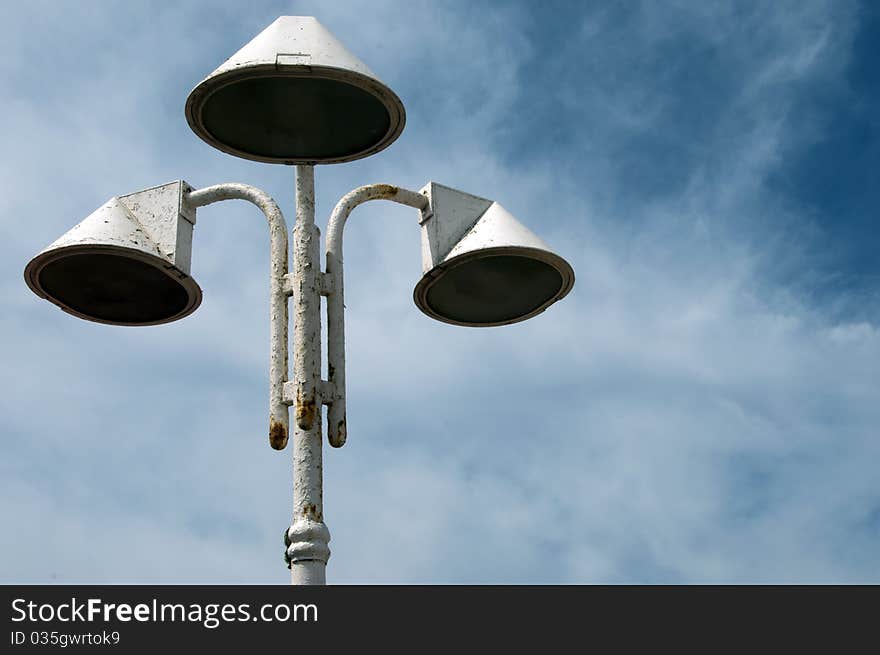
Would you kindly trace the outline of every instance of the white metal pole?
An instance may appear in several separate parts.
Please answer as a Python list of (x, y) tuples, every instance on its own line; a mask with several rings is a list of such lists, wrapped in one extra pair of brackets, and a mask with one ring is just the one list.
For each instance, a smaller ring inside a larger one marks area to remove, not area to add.
[(296, 221), (293, 233), (293, 263), (292, 286), (294, 306), (293, 368), (294, 375), (291, 393), (295, 414), (293, 430), (293, 519), (287, 534), (289, 543), (287, 554), (291, 569), (291, 583), (297, 585), (321, 585), (326, 583), (325, 571), (330, 552), (328, 545), (330, 534), (323, 520), (322, 476), (321, 361), (320, 289), (321, 277), (319, 257), (320, 233), (314, 221), (314, 170), (312, 165), (296, 165)]

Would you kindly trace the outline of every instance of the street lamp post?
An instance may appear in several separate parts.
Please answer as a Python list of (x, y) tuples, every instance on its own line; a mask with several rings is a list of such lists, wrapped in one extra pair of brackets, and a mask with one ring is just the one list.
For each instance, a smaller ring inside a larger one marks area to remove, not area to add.
[[(397, 96), (312, 17), (281, 17), (194, 88), (185, 104), (188, 123), (203, 140), (225, 152), (258, 161), (296, 165), (296, 217), (293, 233), (293, 270), (288, 269), (287, 225), (278, 204), (264, 192), (246, 184), (227, 183), (194, 190), (182, 180), (113, 198), (32, 259), (25, 269), (25, 281), (34, 292), (79, 318), (116, 325), (154, 325), (177, 320), (195, 311), (201, 301), (201, 289), (190, 274), (191, 242), (198, 207), (236, 198), (254, 204), (265, 214), (270, 232), (270, 310), (269, 443), (279, 451), (293, 438), (293, 516), (284, 538), (292, 584), (324, 584), (330, 536), (324, 521), (322, 486), (323, 405), (327, 405), (327, 438), (332, 447), (341, 447), (346, 442), (344, 320), (343, 230), (350, 213), (363, 202), (382, 199), (415, 208), (422, 234), (423, 275), (413, 291), (415, 304), (430, 317), (461, 326), (498, 326), (529, 319), (566, 295), (575, 281), (572, 267), (497, 203), (431, 182), (418, 192), (383, 183), (360, 187), (343, 196), (332, 212), (326, 234), (324, 271), (320, 262), (320, 232), (315, 222), (314, 165), (354, 160), (381, 151), (400, 135), (405, 121), (404, 107)], [(321, 296), (326, 297), (328, 380), (322, 379)], [(288, 367), (288, 301), (293, 296), (293, 378)], [(289, 407), (295, 408), (292, 427), (289, 418)]]
[(320, 234), (314, 220), (314, 168), (309, 165), (298, 165), (296, 172), (296, 224), (294, 230), (294, 269), (291, 287), (294, 298), (294, 381), (285, 385), (285, 401), (294, 405), (293, 483), (293, 516), (291, 525), (285, 534), (285, 558), (291, 569), (292, 584), (324, 584), (326, 565), (330, 552), (328, 544), (330, 536), (323, 518), (322, 409), (323, 400), (331, 401), (330, 395), (321, 386), (321, 323), (320, 318), (322, 279), (319, 257)]

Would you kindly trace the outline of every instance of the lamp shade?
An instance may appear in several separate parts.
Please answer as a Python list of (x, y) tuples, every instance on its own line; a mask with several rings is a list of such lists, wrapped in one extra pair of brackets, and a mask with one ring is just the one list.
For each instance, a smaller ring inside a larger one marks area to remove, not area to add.
[(313, 17), (281, 16), (194, 88), (187, 100), (185, 110), (188, 124), (201, 139), (224, 152), (255, 161), (289, 164), (316, 164), (352, 161), (378, 152), (390, 145), (402, 132), (405, 122), (404, 107), (398, 96)]
[(34, 293), (77, 317), (106, 324), (135, 326), (167, 323), (187, 316), (199, 306), (202, 296), (200, 288), (189, 274), (192, 230), (196, 216), (181, 203), (186, 183), (176, 182), (133, 194), (113, 198), (33, 258), (24, 269), (25, 281)]
[(423, 312), (435, 319), (457, 325), (483, 327), (511, 324), (533, 317), (567, 294), (574, 284), (574, 272), (569, 264), (496, 202), (468, 194), (431, 182), (423, 191), (430, 199), (429, 210), (422, 222), (423, 276), (414, 289), (414, 301)]

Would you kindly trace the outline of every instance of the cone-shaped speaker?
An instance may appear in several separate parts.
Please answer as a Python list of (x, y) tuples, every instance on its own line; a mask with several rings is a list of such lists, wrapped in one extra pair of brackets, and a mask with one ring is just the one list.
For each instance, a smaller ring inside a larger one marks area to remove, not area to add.
[(525, 320), (543, 311), (570, 291), (574, 282), (574, 273), (570, 265), (497, 203), (430, 182), (423, 190), (430, 198), (430, 208), (422, 222), (423, 276), (414, 289), (414, 302), (426, 314), (440, 321), (465, 326), (485, 327), (509, 324)]
[(224, 152), (248, 159), (270, 163), (309, 164), (344, 162), (366, 157), (387, 147), (401, 134), (405, 121), (404, 107), (398, 96), (313, 17), (281, 16), (195, 87), (188, 97), (185, 110), (188, 123), (200, 138)]
[(189, 273), (192, 229), (195, 217), (180, 204), (186, 183), (175, 183), (112, 199), (32, 259), (24, 270), (25, 281), (33, 292), (79, 318), (115, 325), (156, 325), (180, 319), (195, 311), (201, 301), (201, 290)]

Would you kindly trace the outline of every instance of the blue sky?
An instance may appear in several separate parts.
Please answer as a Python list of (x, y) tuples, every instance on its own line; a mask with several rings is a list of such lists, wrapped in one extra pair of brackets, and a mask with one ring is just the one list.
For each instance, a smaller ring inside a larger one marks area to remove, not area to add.
[(226, 181), (248, 182), (271, 193), (293, 223), (292, 169), (235, 159), (210, 148), (189, 130), (182, 109), (189, 89), (279, 15), (314, 15), (402, 97), (408, 124), (398, 141), (374, 158), (316, 169), (319, 225), (341, 195), (359, 184), (387, 182), (418, 189), (429, 179), (500, 201), (571, 262), (578, 278), (571, 295), (534, 320), (504, 328), (466, 329), (434, 322), (414, 308), (411, 293), (420, 272), (419, 231), (410, 209), (376, 202), (356, 210), (346, 236), (349, 443), (341, 450), (325, 448), (325, 516), (332, 536), (328, 583), (629, 583), (880, 582), (880, 374), (880, 237), (878, 233), (880, 10), (871, 2), (689, 2), (563, 3), (365, 2), (38, 2), (4, 4), (0, 23), (4, 194), (0, 195), (3, 379), (0, 455), (0, 582), (287, 582), (280, 536), (290, 519), (290, 451), (270, 451), (265, 439), (268, 357), (268, 234), (259, 212), (240, 202), (200, 209), (194, 238), (193, 273), (205, 295), (194, 315), (165, 327), (117, 328), (78, 321), (31, 294), (21, 274), (29, 258), (110, 197), (181, 178), (198, 187)]

